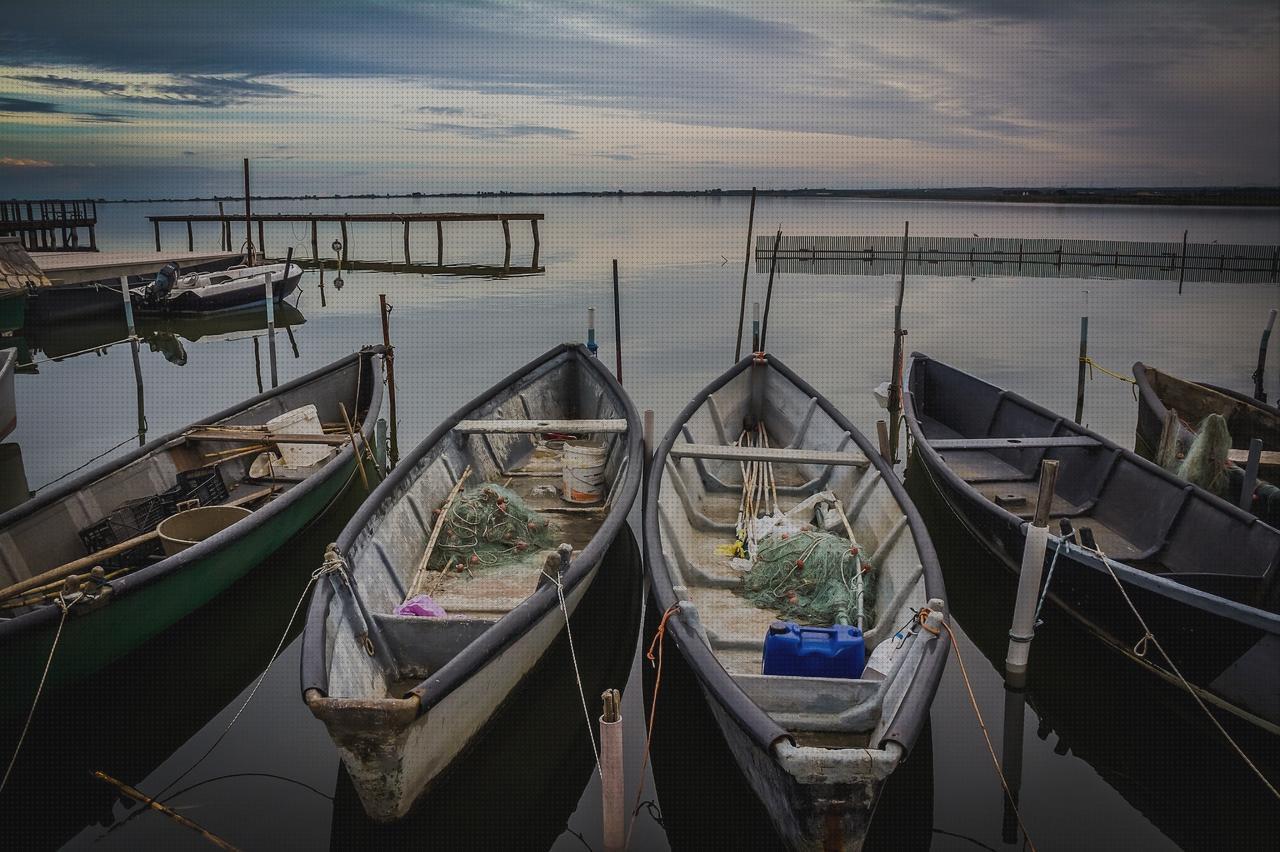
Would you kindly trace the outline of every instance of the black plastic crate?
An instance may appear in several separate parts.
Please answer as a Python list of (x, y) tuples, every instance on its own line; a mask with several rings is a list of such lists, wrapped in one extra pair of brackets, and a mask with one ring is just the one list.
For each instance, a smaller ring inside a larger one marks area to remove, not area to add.
[[(93, 553), (138, 536), (150, 530), (139, 531), (128, 524), (122, 524), (113, 517), (109, 517), (81, 531), (79, 535), (88, 553)], [(101, 560), (100, 564), (107, 568), (116, 568), (139, 565), (147, 562), (161, 550), (161, 544), (157, 540), (146, 543), (117, 555)]]
[(125, 502), (110, 514), (109, 518), (119, 525), (131, 528), (135, 536), (155, 529), (161, 521), (177, 512), (177, 504), (181, 498), (181, 493), (178, 487), (173, 487), (157, 495)]
[(203, 506), (218, 504), (228, 500), (229, 493), (224, 480), (216, 467), (210, 466), (179, 473), (177, 478), (178, 502), (184, 502), (195, 499)]

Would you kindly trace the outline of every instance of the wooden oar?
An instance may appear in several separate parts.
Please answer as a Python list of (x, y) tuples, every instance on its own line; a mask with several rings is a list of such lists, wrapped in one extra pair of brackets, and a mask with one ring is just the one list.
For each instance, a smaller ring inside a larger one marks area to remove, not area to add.
[(352, 444), (354, 458), (359, 475), (367, 493), (370, 489), (369, 483), (364, 466), (360, 446), (357, 441), (355, 432), (347, 413), (344, 404), (338, 403), (347, 432)]
[[(457, 483), (453, 486), (441, 508), (422, 558), (415, 572), (414, 578), (405, 599), (407, 602), (421, 592), (421, 585), (425, 578), (428, 563), (445, 522), (450, 507), (462, 489), (472, 469), (469, 464), (464, 470)], [(439, 577), (432, 588), (433, 593), (439, 583)], [(441, 574), (445, 573), (442, 569)]]

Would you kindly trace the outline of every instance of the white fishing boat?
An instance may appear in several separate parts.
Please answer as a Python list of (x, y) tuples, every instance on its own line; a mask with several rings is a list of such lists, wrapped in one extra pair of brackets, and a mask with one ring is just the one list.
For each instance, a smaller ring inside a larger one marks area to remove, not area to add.
[(302, 275), (302, 268), (294, 263), (286, 263), (248, 267), (242, 266), (214, 272), (200, 272), (181, 275), (176, 263), (167, 265), (152, 282), (132, 289), (132, 298), (136, 309), (143, 314), (205, 314), (265, 305), (266, 276), (270, 276), (273, 302), (279, 303), (296, 289)]

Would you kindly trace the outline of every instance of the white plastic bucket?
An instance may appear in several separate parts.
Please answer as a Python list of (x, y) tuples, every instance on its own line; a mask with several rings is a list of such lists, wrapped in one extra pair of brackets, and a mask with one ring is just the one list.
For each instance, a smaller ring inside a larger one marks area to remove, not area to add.
[[(323, 435), (324, 431), (315, 405), (307, 404), (271, 419), (266, 424), (269, 434), (313, 435)], [(331, 454), (332, 448), (323, 444), (284, 444), (278, 445), (285, 466), (295, 468), (305, 468), (324, 460)]]
[(605, 447), (601, 444), (585, 441), (566, 441), (563, 458), (563, 498), (569, 502), (582, 503), (594, 503), (602, 499), (604, 490), (607, 455)]

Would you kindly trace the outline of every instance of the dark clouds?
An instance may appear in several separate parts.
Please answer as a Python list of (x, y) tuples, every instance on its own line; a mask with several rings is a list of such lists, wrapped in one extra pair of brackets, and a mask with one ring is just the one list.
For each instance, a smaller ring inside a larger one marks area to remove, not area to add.
[(573, 138), (578, 136), (578, 132), (567, 128), (537, 125), (477, 126), (443, 122), (436, 122), (405, 128), (416, 132), (430, 134), (450, 134), (478, 140), (493, 140), (502, 141), (530, 137)]
[(119, 82), (60, 74), (13, 74), (10, 79), (52, 89), (91, 92), (130, 102), (195, 106), (209, 108), (222, 108), (262, 98), (282, 97), (295, 93), (287, 87), (254, 79), (250, 76), (217, 76), (186, 74), (173, 75), (168, 82), (143, 84)]

